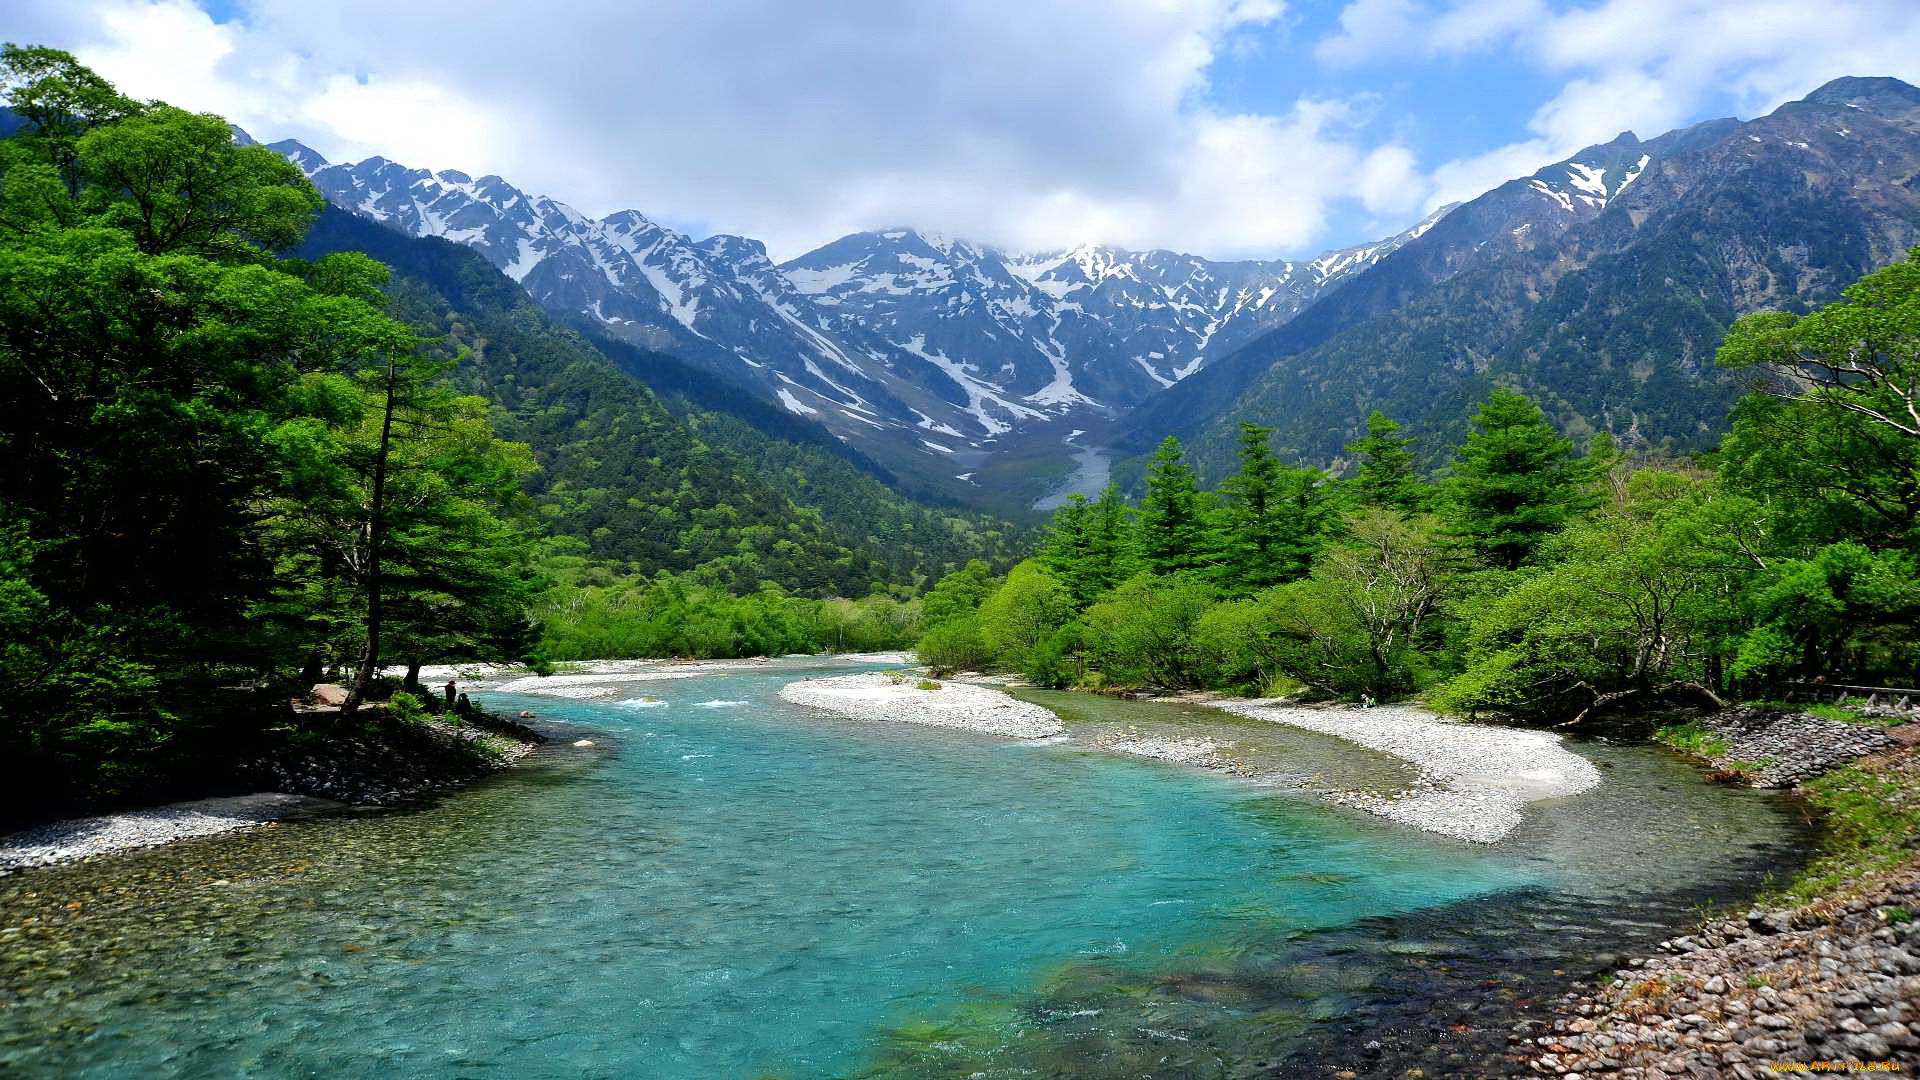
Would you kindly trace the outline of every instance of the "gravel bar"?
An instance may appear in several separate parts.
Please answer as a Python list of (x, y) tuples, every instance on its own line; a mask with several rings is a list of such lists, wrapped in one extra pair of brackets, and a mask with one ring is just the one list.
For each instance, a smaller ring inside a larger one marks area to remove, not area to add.
[(1214, 701), (1209, 704), (1238, 714), (1331, 735), (1406, 760), (1420, 771), (1412, 791), (1391, 797), (1359, 793), (1331, 793), (1327, 799), (1441, 835), (1479, 843), (1497, 843), (1521, 823), (1525, 806), (1530, 802), (1573, 795), (1596, 786), (1602, 777), (1594, 764), (1566, 749), (1557, 735), (1546, 732), (1484, 726), (1449, 720), (1413, 706), (1339, 707), (1302, 706), (1282, 700)]
[(207, 836), (274, 821), (295, 814), (337, 808), (343, 805), (331, 800), (274, 792), (205, 799), (98, 817), (57, 821), (0, 838), (0, 874), (125, 850), (155, 846), (193, 837)]
[(937, 689), (921, 689), (920, 680), (879, 673), (861, 673), (793, 682), (778, 691), (782, 700), (859, 720), (888, 723), (908, 723), (959, 729), (1009, 738), (1038, 739), (1065, 735), (1064, 725), (1051, 711), (1030, 703), (1019, 701), (994, 688), (955, 682), (931, 683)]

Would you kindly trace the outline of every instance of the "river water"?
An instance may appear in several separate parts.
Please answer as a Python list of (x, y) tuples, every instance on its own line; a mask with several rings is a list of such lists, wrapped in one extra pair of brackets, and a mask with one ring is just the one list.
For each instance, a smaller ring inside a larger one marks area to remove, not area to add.
[(0, 879), (0, 1074), (36, 1077), (429, 1077), (1228, 1076), (1308, 1073), (1339, 1063), (1367, 1075), (1413, 1061), (1491, 1062), (1490, 1030), (1593, 966), (1596, 953), (1661, 937), (1701, 901), (1738, 898), (1799, 857), (1805, 836), (1785, 803), (1701, 783), (1687, 767), (1646, 748), (1582, 745), (1608, 775), (1595, 791), (1542, 807), (1514, 837), (1492, 848), (1445, 840), (1322, 804), (1289, 788), (1086, 750), (1098, 731), (1121, 726), (1226, 739), (1290, 776), (1392, 782), (1399, 767), (1339, 743), (1201, 709), (1057, 697), (1073, 738), (1043, 745), (830, 719), (778, 701), (777, 688), (820, 667), (783, 661), (728, 673), (622, 684), (621, 697), (589, 703), (495, 694), (492, 706), (534, 709), (566, 737), (517, 770), (425, 805), (294, 822)]

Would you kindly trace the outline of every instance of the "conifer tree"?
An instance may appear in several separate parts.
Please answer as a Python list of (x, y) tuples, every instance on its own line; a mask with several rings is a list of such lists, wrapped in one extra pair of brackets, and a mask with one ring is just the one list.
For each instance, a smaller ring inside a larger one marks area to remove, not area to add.
[(1089, 507), (1088, 526), (1088, 552), (1097, 594), (1108, 591), (1137, 572), (1139, 559), (1136, 511), (1126, 503), (1117, 485), (1110, 483)]
[(1141, 551), (1148, 569), (1157, 574), (1170, 575), (1199, 569), (1210, 561), (1207, 531), (1193, 468), (1184, 463), (1181, 443), (1170, 435), (1163, 440), (1148, 466), (1146, 494), (1140, 512)]
[(1594, 504), (1586, 485), (1592, 477), (1591, 463), (1574, 456), (1572, 442), (1556, 432), (1538, 406), (1524, 396), (1506, 389), (1496, 389), (1474, 416), (1474, 427), (1461, 449), (1451, 487), (1450, 530), (1488, 564), (1509, 570), (1528, 562), (1543, 541)]
[(1240, 473), (1221, 484), (1226, 498), (1222, 537), (1221, 582), (1229, 591), (1246, 594), (1303, 576), (1323, 541), (1333, 513), (1323, 482), (1324, 476), (1316, 470), (1289, 468), (1276, 457), (1267, 440), (1271, 429), (1243, 422), (1240, 431)]
[(1400, 424), (1375, 409), (1367, 420), (1367, 435), (1349, 445), (1346, 449), (1357, 457), (1358, 464), (1348, 483), (1358, 503), (1364, 506), (1389, 509), (1408, 516), (1426, 509), (1428, 491), (1415, 476), (1415, 458), (1411, 448), (1413, 440), (1403, 434)]

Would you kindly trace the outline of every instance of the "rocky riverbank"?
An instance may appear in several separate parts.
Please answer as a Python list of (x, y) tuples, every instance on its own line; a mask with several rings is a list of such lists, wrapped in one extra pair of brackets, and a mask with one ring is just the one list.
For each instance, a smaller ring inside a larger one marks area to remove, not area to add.
[[(1536, 1073), (1588, 1078), (1754, 1077), (1783, 1070), (1815, 1071), (1815, 1063), (1874, 1063), (1885, 1069), (1920, 1066), (1920, 747), (1916, 725), (1886, 733), (1801, 714), (1735, 709), (1696, 725), (1726, 743), (1710, 747), (1724, 775), (1775, 785), (1787, 777), (1817, 778), (1799, 792), (1827, 816), (1828, 851), (1790, 895), (1818, 897), (1810, 902), (1782, 901), (1707, 923), (1694, 933), (1662, 943), (1659, 955), (1632, 961), (1600, 990), (1566, 998), (1552, 1023), (1518, 1032), (1518, 1048)], [(1767, 750), (1767, 770), (1727, 770), (1727, 764), (1757, 750)], [(1856, 763), (1843, 749), (1860, 745), (1882, 750)]]
[(1209, 769), (1242, 777), (1256, 777), (1257, 771), (1233, 753), (1231, 747), (1207, 738), (1194, 738), (1145, 733), (1134, 728), (1103, 733), (1092, 744), (1102, 750), (1171, 763)]
[(544, 740), (531, 729), (512, 721), (482, 716), (460, 723), (435, 717), (404, 723), (374, 724), (354, 733), (290, 740), (236, 765), (229, 786), (254, 793), (180, 802), (154, 808), (52, 822), (0, 838), (0, 874), (220, 833), (351, 805), (386, 805), (467, 782), (517, 763)]
[(778, 694), (783, 700), (858, 720), (887, 723), (906, 723), (958, 729), (1009, 738), (1036, 739), (1062, 736), (1066, 730), (1058, 718), (1046, 708), (1014, 699), (998, 689), (966, 683), (931, 680), (911, 675), (873, 672), (798, 681), (782, 687)]
[(1690, 748), (1719, 769), (1744, 775), (1745, 782), (1757, 788), (1788, 789), (1862, 756), (1896, 749), (1901, 743), (1882, 729), (1807, 714), (1753, 706), (1741, 706), (1720, 710), (1686, 727), (1695, 737)]
[(1663, 1078), (1713, 1076), (1752, 1078), (1778, 1070), (1779, 1063), (1851, 1062), (1920, 1065), (1920, 864), (1912, 864), (1852, 900), (1824, 900), (1782, 912), (1750, 911), (1745, 917), (1711, 922), (1694, 934), (1663, 943), (1664, 955), (1637, 961), (1596, 995), (1572, 999), (1546, 1032), (1530, 1034), (1535, 1072), (1584, 1077)]

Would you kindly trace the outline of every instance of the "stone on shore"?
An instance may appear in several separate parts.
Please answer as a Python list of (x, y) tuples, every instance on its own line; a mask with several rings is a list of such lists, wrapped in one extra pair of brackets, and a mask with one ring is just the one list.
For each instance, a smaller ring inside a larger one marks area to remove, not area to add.
[(315, 702), (322, 706), (337, 707), (343, 705), (349, 697), (349, 691), (340, 685), (322, 683), (313, 686), (310, 693)]

